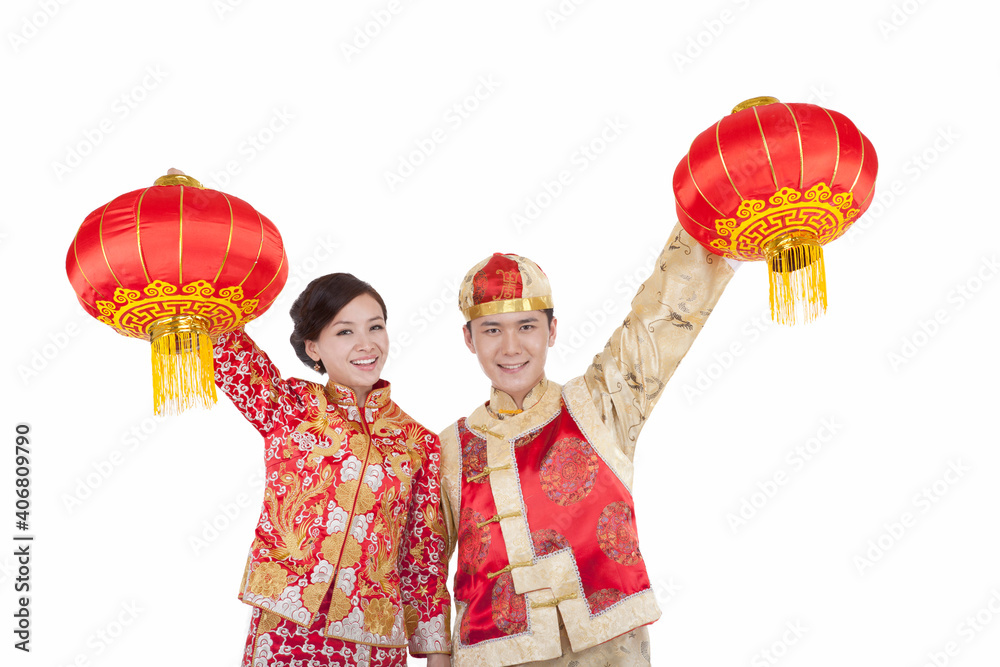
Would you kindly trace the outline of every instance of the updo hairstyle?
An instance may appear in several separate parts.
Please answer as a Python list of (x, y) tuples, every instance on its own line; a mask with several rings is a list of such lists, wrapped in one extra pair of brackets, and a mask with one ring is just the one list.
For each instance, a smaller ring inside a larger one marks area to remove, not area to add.
[(317, 362), (310, 358), (306, 352), (305, 343), (308, 340), (316, 341), (325, 327), (334, 319), (341, 309), (357, 297), (364, 294), (372, 296), (382, 308), (383, 318), (387, 319), (386, 307), (382, 298), (371, 285), (348, 273), (332, 273), (312, 280), (294, 302), (289, 312), (295, 326), (289, 340), (297, 356), (307, 367), (312, 368), (318, 363), (322, 374), (327, 372), (321, 360)]

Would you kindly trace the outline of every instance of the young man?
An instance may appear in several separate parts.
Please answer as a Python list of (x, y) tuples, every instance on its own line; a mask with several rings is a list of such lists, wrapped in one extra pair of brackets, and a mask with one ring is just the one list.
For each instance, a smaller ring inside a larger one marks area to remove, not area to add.
[(639, 289), (628, 316), (584, 374), (561, 386), (544, 377), (546, 354), (557, 338), (549, 282), (537, 265), (521, 256), (496, 254), (472, 267), (462, 284), (458, 301), (466, 320), (465, 340), (493, 385), (489, 401), (442, 433), (442, 496), (451, 549), (459, 551), (454, 590), (457, 609), (453, 665), (649, 665), (648, 625), (660, 615), (638, 546), (631, 491), (633, 453), (639, 432), (677, 365), (692, 344), (734, 271), (726, 261), (704, 249), (677, 225), (651, 276)]

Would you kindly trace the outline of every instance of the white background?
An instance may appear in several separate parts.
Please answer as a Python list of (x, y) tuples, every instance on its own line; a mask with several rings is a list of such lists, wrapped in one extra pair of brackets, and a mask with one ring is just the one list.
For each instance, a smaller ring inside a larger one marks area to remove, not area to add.
[[(118, 336), (83, 313), (65, 277), (65, 253), (88, 212), (176, 167), (252, 204), (282, 230), (292, 272), (282, 300), (248, 330), (285, 373), (315, 379), (287, 345), (289, 300), (314, 276), (348, 270), (373, 283), (388, 303), (393, 356), (385, 371), (399, 404), (427, 425), (439, 430), (486, 398), (487, 383), (461, 341), (455, 285), (469, 266), (496, 250), (533, 257), (552, 278), (560, 344), (550, 352), (549, 376), (561, 382), (581, 373), (626, 312), (634, 281), (644, 277), (675, 220), (671, 174), (693, 138), (744, 99), (760, 95), (823, 105), (847, 114), (873, 142), (881, 162), (876, 202), (850, 235), (826, 248), (830, 311), (817, 325), (783, 329), (768, 323), (765, 267), (749, 264), (737, 274), (698, 341), (669, 384), (638, 445), (635, 492), (642, 547), (664, 614), (651, 629), (655, 665), (997, 665), (1000, 658), (1000, 453), (996, 431), (998, 233), (995, 207), (998, 5), (988, 2), (743, 0), (703, 2), (416, 2), (298, 3), (258, 0), (145, 2), (8, 0), (0, 16), (4, 209), (0, 221), (5, 363), (1, 507), (4, 665), (238, 665), (249, 612), (235, 597), (260, 502), (261, 439), (224, 398), (213, 411), (153, 420), (148, 345)], [(31, 427), (31, 653), (14, 651), (14, 430), (19, 422)], [(512, 222), (562, 169), (573, 181), (525, 226)], [(413, 154), (419, 166), (392, 189), (385, 177)], [(430, 156), (413, 153), (439, 128)], [(579, 150), (592, 142), (599, 155), (585, 160)], [(613, 142), (594, 141), (611, 122)]]

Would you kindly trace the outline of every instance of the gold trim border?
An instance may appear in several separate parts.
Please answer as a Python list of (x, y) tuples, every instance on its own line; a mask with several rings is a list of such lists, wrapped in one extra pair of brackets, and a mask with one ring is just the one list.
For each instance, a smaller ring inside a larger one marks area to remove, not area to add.
[(471, 321), (480, 317), (505, 313), (524, 312), (554, 308), (551, 295), (535, 297), (503, 300), (494, 301), (472, 306), (462, 311), (467, 321)]

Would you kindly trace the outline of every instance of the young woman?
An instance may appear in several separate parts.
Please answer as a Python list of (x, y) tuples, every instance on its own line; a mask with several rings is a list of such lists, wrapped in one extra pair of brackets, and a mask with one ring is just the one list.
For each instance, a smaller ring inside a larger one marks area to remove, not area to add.
[(406, 665), (407, 652), (428, 658), (429, 667), (450, 665), (449, 622), (450, 602), (446, 587), (445, 528), (439, 512), (439, 443), (437, 437), (400, 410), (390, 399), (390, 383), (379, 379), (389, 348), (384, 301), (371, 286), (347, 273), (326, 275), (311, 282), (290, 308), (295, 327), (290, 339), (300, 360), (330, 379), (325, 385), (293, 378), (282, 379), (277, 369), (241, 329), (221, 336), (215, 344), (216, 383), (264, 437), (266, 476), (263, 507), (241, 587), (240, 600), (254, 607), (242, 665), (249, 667), (360, 665), (375, 667)]

